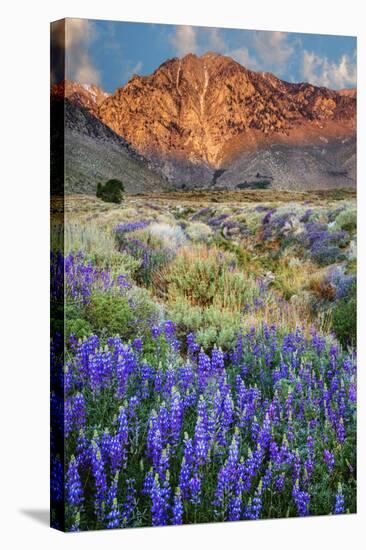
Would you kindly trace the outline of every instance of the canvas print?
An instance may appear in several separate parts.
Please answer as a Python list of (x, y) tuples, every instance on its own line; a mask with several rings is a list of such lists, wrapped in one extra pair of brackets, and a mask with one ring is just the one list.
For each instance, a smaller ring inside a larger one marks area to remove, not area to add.
[(356, 37), (77, 19), (66, 19), (51, 23), (51, 525), (59, 530), (70, 531), (207, 523), (356, 513)]

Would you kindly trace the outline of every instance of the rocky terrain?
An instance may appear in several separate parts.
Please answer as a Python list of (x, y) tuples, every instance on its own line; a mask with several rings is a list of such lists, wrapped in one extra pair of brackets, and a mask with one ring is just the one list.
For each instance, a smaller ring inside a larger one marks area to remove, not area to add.
[[(113, 145), (119, 138), (123, 138), (123, 151), (129, 143), (131, 148), (143, 156), (145, 166), (158, 172), (176, 188), (207, 187), (219, 187), (239, 188), (267, 186), (278, 188), (322, 188), (354, 186), (356, 182), (356, 90), (336, 91), (306, 83), (293, 84), (280, 80), (274, 74), (250, 71), (229, 57), (210, 52), (200, 57), (190, 54), (181, 59), (175, 58), (168, 60), (149, 76), (134, 75), (128, 83), (111, 94), (106, 94), (97, 87), (68, 83), (62, 91), (75, 109), (91, 116), (103, 126), (103, 132), (113, 131)], [(72, 124), (73, 143), (80, 138), (77, 150), (70, 147), (71, 163), (80, 165), (79, 175), (83, 170), (84, 161), (77, 158), (86, 132), (80, 119), (76, 127)], [(94, 130), (85, 142), (88, 157), (95, 149)], [(113, 148), (113, 157), (118, 157), (118, 149)]]
[[(152, 164), (136, 151), (133, 147), (97, 118), (98, 104), (109, 95), (95, 86), (85, 87), (75, 83), (67, 82), (54, 87), (51, 91), (51, 114), (56, 117), (64, 117), (65, 124), (64, 139), (64, 156), (65, 160), (64, 189), (66, 193), (95, 193), (98, 182), (114, 178), (118, 178), (123, 181), (127, 192), (132, 193), (144, 192), (147, 188), (152, 191), (163, 191), (169, 189), (169, 184), (166, 179), (156, 172)], [(52, 147), (53, 155), (57, 149), (62, 155), (62, 147)], [(57, 187), (61, 193), (62, 182)], [(57, 157), (53, 162), (57, 167)], [(52, 137), (53, 141), (57, 139), (56, 135)]]

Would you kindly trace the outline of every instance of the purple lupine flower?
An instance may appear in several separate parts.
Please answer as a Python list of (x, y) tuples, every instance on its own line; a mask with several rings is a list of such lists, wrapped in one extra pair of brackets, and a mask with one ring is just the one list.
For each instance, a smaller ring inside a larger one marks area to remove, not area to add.
[(151, 329), (151, 334), (153, 339), (156, 340), (160, 335), (162, 331), (161, 327), (157, 326), (153, 326)]
[(154, 482), (154, 473), (152, 467), (147, 473), (145, 476), (142, 491), (143, 494), (150, 495)]
[(263, 490), (267, 489), (270, 485), (272, 480), (273, 475), (272, 466), (271, 462), (269, 462), (268, 466), (265, 471), (262, 480), (262, 486)]
[(124, 234), (136, 231), (141, 229), (145, 229), (152, 221), (153, 220), (137, 220), (139, 221), (122, 223), (117, 225), (114, 230), (117, 235), (121, 236)]
[(260, 518), (260, 513), (262, 509), (262, 482), (260, 482), (256, 491), (254, 495), (253, 499), (249, 499), (247, 506), (245, 507), (244, 516), (247, 519), (256, 520)]
[(228, 506), (228, 520), (231, 521), (237, 521), (241, 519), (241, 515), (242, 499), (241, 494), (240, 496), (236, 496), (230, 499)]
[(117, 498), (114, 498), (112, 505), (109, 511), (106, 516), (107, 524), (106, 522), (106, 527), (109, 529), (119, 528), (120, 526), (120, 513), (118, 507), (118, 503)]
[(174, 501), (172, 511), (172, 524), (175, 525), (179, 525), (183, 523), (183, 508), (182, 497), (180, 487), (177, 487), (176, 492), (174, 497)]
[(199, 465), (205, 464), (207, 459), (208, 453), (208, 439), (204, 420), (200, 415), (197, 419), (194, 438), (194, 446), (196, 463)]
[(171, 405), (171, 417), (170, 421), (172, 438), (172, 443), (177, 444), (179, 440), (182, 428), (183, 422), (183, 417), (184, 413), (183, 404), (179, 391), (174, 387), (172, 388)]
[(187, 462), (185, 457), (183, 457), (180, 471), (179, 482), (179, 486), (182, 498), (185, 499), (189, 498), (190, 492), (190, 487), (189, 482), (190, 484), (191, 469), (191, 465)]
[(231, 393), (228, 393), (225, 398), (223, 402), (223, 412), (222, 423), (224, 427), (224, 428), (228, 429), (231, 425), (233, 421), (234, 407), (233, 399), (232, 398)]
[(79, 430), (85, 426), (86, 420), (86, 408), (85, 401), (84, 397), (82, 393), (78, 392), (74, 397), (73, 402), (73, 423), (75, 427)]
[(92, 470), (94, 478), (95, 484), (95, 501), (96, 511), (99, 518), (102, 518), (104, 514), (106, 491), (107, 491), (107, 482), (104, 463), (102, 457), (101, 452), (94, 438), (91, 444), (91, 460)]
[(345, 430), (343, 418), (341, 417), (338, 422), (336, 429), (337, 439), (340, 444), (343, 444), (345, 440)]
[(201, 480), (198, 476), (196, 472), (189, 481), (190, 497), (190, 501), (194, 504), (196, 505), (200, 504), (201, 500)]
[(187, 342), (187, 347), (189, 355), (193, 355), (192, 356), (197, 353), (200, 349), (200, 348), (199, 344), (196, 343), (195, 336), (193, 333), (189, 333), (186, 338)]
[[(126, 479), (126, 495), (122, 506), (121, 519), (121, 523), (123, 527), (129, 524), (136, 506), (136, 496), (135, 479)], [(151, 488), (149, 492), (150, 494)]]
[(216, 373), (220, 373), (224, 368), (224, 355), (221, 349), (215, 347), (212, 351), (211, 357), (211, 361), (212, 371)]
[(284, 488), (285, 482), (285, 474), (283, 473), (276, 479), (275, 484), (275, 488), (277, 492), (282, 492)]
[(334, 514), (342, 514), (345, 512), (344, 503), (344, 495), (343, 495), (341, 483), (339, 483), (337, 492), (335, 500), (334, 510)]
[(292, 495), (294, 499), (297, 508), (298, 516), (306, 516), (309, 514), (309, 510), (310, 496), (307, 492), (300, 490), (299, 485), (299, 480), (297, 479), (293, 488)]
[(208, 355), (202, 350), (199, 352), (198, 359), (198, 377), (199, 375), (200, 388), (203, 389), (207, 378), (209, 375), (211, 371), (211, 361)]
[(166, 496), (162, 487), (161, 487), (158, 474), (156, 474), (154, 478), (150, 495), (151, 497), (151, 506), (152, 526), (162, 526), (167, 524), (167, 507)]
[(78, 508), (79, 508), (82, 503), (84, 499), (80, 477), (78, 470), (78, 465), (76, 460), (74, 456), (72, 456), (69, 465), (66, 476), (66, 482), (65, 486), (67, 503)]
[(116, 473), (108, 490), (106, 499), (108, 510), (106, 516), (106, 527), (109, 529), (118, 528), (120, 524), (120, 513), (118, 505), (117, 497), (118, 479), (118, 473)]
[(334, 467), (335, 463), (335, 461), (334, 454), (327, 449), (325, 449), (324, 452), (324, 460), (329, 472), (331, 473)]

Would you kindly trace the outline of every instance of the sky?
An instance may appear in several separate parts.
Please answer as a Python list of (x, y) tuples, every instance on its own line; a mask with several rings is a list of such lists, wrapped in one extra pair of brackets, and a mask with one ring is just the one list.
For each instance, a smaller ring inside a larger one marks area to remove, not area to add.
[(189, 26), (78, 19), (67, 19), (66, 28), (66, 77), (85, 84), (97, 84), (108, 92), (114, 92), (116, 88), (123, 86), (134, 74), (149, 75), (162, 63), (170, 58), (183, 56), (189, 53), (201, 54), (211, 51), (230, 56), (248, 69), (259, 71), (272, 72), (281, 79), (291, 82), (306, 82), (335, 89), (356, 87), (356, 37), (342, 36), (292, 33), (274, 31), (262, 31)]

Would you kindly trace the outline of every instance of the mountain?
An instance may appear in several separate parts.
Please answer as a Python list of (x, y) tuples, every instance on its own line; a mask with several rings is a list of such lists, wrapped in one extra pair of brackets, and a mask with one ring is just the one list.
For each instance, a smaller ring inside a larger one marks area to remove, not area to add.
[(299, 188), (338, 187), (355, 185), (356, 163), (356, 92), (348, 90), (336, 91), (306, 83), (293, 84), (281, 80), (271, 73), (250, 71), (229, 57), (210, 52), (200, 57), (190, 54), (180, 59), (176, 58), (168, 60), (149, 76), (134, 76), (128, 83), (103, 99), (97, 107), (97, 115), (102, 122), (129, 143), (155, 166), (176, 187), (207, 186), (230, 187), (250, 185), (265, 181), (273, 187)]
[[(95, 193), (98, 182), (104, 182), (109, 179), (116, 178), (121, 179), (124, 183), (126, 190), (131, 193), (145, 192), (147, 188), (151, 191), (163, 191), (171, 188), (166, 179), (156, 172), (152, 163), (146, 159), (119, 135), (101, 121), (98, 117), (98, 107), (109, 95), (96, 86), (82, 85), (68, 80), (55, 85), (51, 89), (51, 119), (57, 122), (51, 126), (56, 129), (51, 133), (52, 147), (51, 169), (54, 180), (54, 185), (59, 194), (64, 189), (66, 193)], [(64, 119), (64, 135), (60, 135), (60, 123)], [(64, 181), (57, 181), (63, 177), (63, 170), (61, 164), (64, 150)]]

